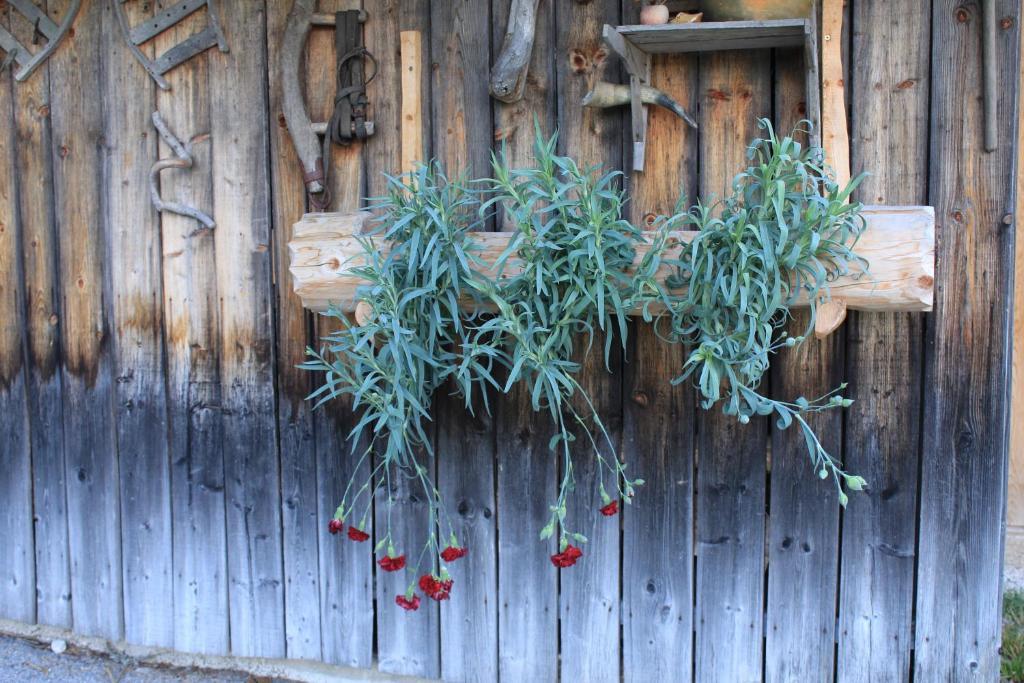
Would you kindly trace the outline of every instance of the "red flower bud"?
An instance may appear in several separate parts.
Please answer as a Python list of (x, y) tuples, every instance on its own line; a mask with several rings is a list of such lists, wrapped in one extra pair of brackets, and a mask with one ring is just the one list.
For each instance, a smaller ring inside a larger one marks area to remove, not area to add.
[(583, 555), (582, 551), (569, 543), (562, 552), (552, 555), (550, 558), (554, 566), (561, 568), (569, 567), (575, 564), (578, 559)]
[(353, 526), (349, 526), (347, 534), (351, 540), (358, 542), (364, 542), (370, 538), (369, 534)]
[(414, 594), (411, 599), (406, 598), (406, 596), (401, 594), (396, 596), (395, 601), (397, 605), (408, 611), (413, 611), (417, 610), (420, 604), (420, 597)]
[(441, 554), (442, 559), (447, 562), (452, 562), (467, 555), (468, 553), (468, 549), (456, 546), (452, 546), (444, 549)]
[(429, 597), (438, 601), (449, 599), (453, 582), (451, 579), (441, 580), (429, 574), (425, 574), (419, 578), (419, 588)]
[(344, 527), (344, 523), (339, 519), (330, 519), (328, 526), (328, 531), (333, 535), (340, 533)]
[(405, 567), (406, 562), (404, 554), (395, 557), (385, 556), (378, 561), (378, 565), (385, 571), (390, 572), (398, 571)]
[(605, 516), (614, 516), (618, 511), (618, 500), (612, 500), (611, 502), (604, 506), (600, 508), (601, 514)]

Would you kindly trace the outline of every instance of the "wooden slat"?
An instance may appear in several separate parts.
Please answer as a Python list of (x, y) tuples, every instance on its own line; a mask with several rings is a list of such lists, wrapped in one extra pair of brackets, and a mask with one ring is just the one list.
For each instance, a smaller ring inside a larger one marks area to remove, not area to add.
[[(931, 137), (929, 149), (929, 198), (942, 222), (938, 246), (939, 282), (935, 313), (927, 328), (925, 393), (915, 642), (915, 678), (919, 680), (954, 679), (996, 680), (1000, 670), (1002, 521), (1005, 509), (1007, 416), (1006, 399), (1009, 353), (1010, 299), (1002, 294), (1012, 286), (1013, 266), (1013, 152), (1009, 143), (988, 154), (983, 151), (980, 52), (981, 31), (971, 10), (949, 0), (932, 4)], [(995, 37), (997, 81), (1008, 85), (1018, 79), (1020, 14), (1019, 2), (997, 1), (996, 17), (1010, 17)], [(1012, 141), (1017, 118), (1017, 92), (1006, 86), (998, 95), (998, 139)]]
[(272, 240), (275, 257), (277, 356), (276, 362), (278, 426), (282, 496), (282, 516), (286, 654), (290, 658), (318, 660), (323, 656), (322, 641), (324, 635), (321, 622), (318, 494), (313, 419), (310, 404), (304, 400), (312, 388), (312, 376), (296, 367), (309, 341), (310, 322), (308, 316), (284, 293), (291, 276), (281, 265), (294, 218), (305, 211), (305, 192), (300, 164), (285, 126), (272, 124), (283, 121), (283, 76), (280, 66), (282, 41), (289, 5), (285, 3), (267, 3), (267, 57), (269, 72), (270, 164), (272, 195)]
[[(20, 220), (20, 237), (23, 260), (26, 335), (28, 351), (27, 382), (32, 466), (37, 618), (40, 623), (71, 627), (71, 592), (64, 462), (63, 392), (59, 367), (60, 340), (58, 308), (56, 235), (54, 226), (49, 76), (49, 66), (44, 63), (30, 79), (13, 87), (14, 126), (16, 133), (17, 202)], [(19, 16), (9, 15), (12, 34), (23, 44), (31, 43), (32, 27)]]
[(227, 555), (230, 627), (232, 652), (237, 655), (279, 657), (285, 654), (280, 488), (274, 396), (271, 300), (269, 171), (267, 164), (268, 132), (264, 8), (259, 2), (220, 5), (220, 21), (229, 44), (237, 47), (229, 52), (210, 51), (209, 97), (211, 102), (211, 130), (215, 258), (220, 308), (222, 410), (230, 417), (223, 422), (223, 437), (227, 531), (230, 541)]
[(688, 24), (638, 25), (622, 26), (617, 29), (621, 35), (641, 49), (652, 54), (662, 53), (697, 52), (780, 47), (793, 47), (803, 45), (805, 20), (783, 20), (692, 23)]
[[(346, 437), (354, 424), (350, 401), (342, 400), (323, 407), (314, 414), (316, 460), (317, 465), (320, 551), (321, 617), (324, 660), (345, 665), (367, 667), (371, 665), (373, 652), (373, 559), (367, 546), (355, 546), (346, 538), (328, 534), (327, 526), (353, 473), (363, 481), (370, 471), (370, 462), (355, 471), (362, 449), (353, 450)], [(312, 31), (307, 42), (307, 78), (306, 98), (312, 120), (328, 120), (332, 112), (336, 78), (334, 30)], [(330, 170), (328, 181), (334, 208), (353, 210), (359, 207), (364, 191), (363, 152), (367, 143), (354, 143), (347, 147), (332, 146), (328, 155)], [(320, 9), (326, 12), (360, 8), (360, 2), (351, 0), (321, 0)], [(318, 317), (314, 321), (314, 334), (318, 338), (338, 329), (336, 321)], [(383, 20), (375, 12), (374, 21)]]
[[(763, 608), (766, 421), (756, 417), (746, 426), (716, 408), (708, 412), (698, 411), (697, 527), (696, 622), (695, 673), (697, 680), (754, 680), (761, 679)], [(707, 55), (701, 56), (700, 77), (702, 91), (701, 124), (701, 197), (723, 196), (734, 175), (745, 167), (747, 143), (759, 134), (755, 119), (770, 112), (770, 52), (750, 52)]]
[[(567, 524), (590, 540), (583, 548), (584, 556), (574, 567), (559, 571), (560, 677), (566, 681), (620, 681), (620, 590), (619, 577), (620, 536), (619, 519), (608, 519), (599, 514), (598, 464), (587, 448), (577, 448), (574, 460), (575, 490), (568, 503)], [(583, 96), (600, 78), (617, 81), (621, 69), (611, 60), (600, 36), (603, 24), (615, 24), (620, 13), (619, 3), (611, 0), (596, 0), (588, 4), (561, 3), (556, 6), (557, 47), (555, 53), (559, 110), (559, 154), (571, 155), (583, 167), (600, 163), (606, 170), (622, 168), (623, 123), (619, 113), (581, 107)], [(579, 359), (583, 364), (578, 380), (591, 399), (615, 444), (621, 443), (621, 352), (613, 345), (608, 373), (603, 358), (604, 337), (596, 334), (591, 354)], [(578, 434), (577, 444), (586, 443), (586, 436)], [(549, 541), (549, 548), (555, 553), (555, 543)]]
[[(826, 150), (827, 160), (834, 170), (837, 184), (844, 187), (850, 178), (850, 144), (845, 94), (846, 75), (850, 70), (843, 58), (845, 44), (843, 29), (845, 8), (843, 0), (824, 0), (821, 4), (822, 19), (821, 24), (822, 41), (821, 46), (821, 132), (822, 146)], [(852, 32), (846, 31), (847, 36)]]
[[(417, 612), (406, 612), (394, 604), (395, 596), (404, 593), (408, 584), (416, 579), (415, 566), (421, 548), (429, 533), (426, 499), (418, 484), (402, 477), (377, 482), (376, 533), (379, 537), (386, 533), (388, 517), (388, 483), (393, 501), (390, 520), (396, 548), (406, 552), (410, 568), (405, 572), (377, 572), (377, 649), (380, 672), (433, 677), (440, 677), (439, 609), (435, 602), (421, 595), (423, 603)], [(419, 106), (409, 107), (404, 97), (400, 97), (401, 109), (398, 161), (402, 170), (409, 170), (413, 162), (430, 159), (430, 149), (421, 149), (422, 156), (416, 156), (416, 150), (431, 143), (429, 115), (431, 98), (428, 68), (431, 63), (430, 46), (430, 3), (423, 0), (402, 3), (398, 18), (401, 41), (400, 93), (419, 94)], [(395, 173), (394, 147), (378, 139), (373, 142), (387, 146), (370, 154), (368, 175), (377, 183), (381, 182), (377, 176), (382, 172)], [(417, 80), (409, 77), (405, 62), (413, 57), (417, 46), (420, 51), (415, 65), (422, 76)], [(426, 573), (430, 566), (420, 566), (420, 573)], [(413, 31), (419, 31), (419, 37), (410, 40)], [(433, 463), (424, 463), (433, 472)]]
[[(194, 220), (165, 211), (160, 217), (163, 255), (163, 285), (168, 402), (174, 578), (175, 650), (226, 654), (230, 648), (229, 638), (224, 479), (224, 453), (222, 447), (223, 414), (218, 369), (221, 342), (216, 334), (220, 314), (215, 268), (213, 231), (204, 229)], [(157, 92), (157, 106), (170, 130), (183, 139), (193, 139), (193, 167), (187, 170), (163, 172), (160, 177), (161, 195), (210, 212), (213, 208), (210, 130), (209, 70), (208, 53), (187, 62), (166, 75), (172, 90)], [(186, 37), (203, 25), (202, 15), (192, 15), (155, 39), (155, 50), (163, 50)], [(159, 158), (173, 157), (173, 151), (161, 142)]]
[[(630, 506), (623, 506), (622, 599), (623, 674), (626, 681), (691, 680), (693, 662), (693, 580), (694, 391), (688, 384), (672, 386), (668, 380), (680, 373), (684, 359), (684, 349), (660, 340), (653, 327), (635, 319), (631, 324), (624, 374), (623, 454), (632, 476), (646, 480)], [(697, 134), (664, 109), (650, 108), (647, 133), (653, 144), (647, 148), (645, 170), (630, 177), (630, 221), (645, 227), (655, 215), (671, 215), (681, 193), (693, 200), (697, 187)], [(698, 63), (696, 56), (661, 56), (653, 58), (652, 83), (690, 111), (697, 111)]]
[[(894, 313), (853, 313), (848, 317), (846, 379), (851, 384), (848, 395), (856, 401), (846, 412), (844, 450), (845, 466), (869, 480), (870, 493), (852, 496), (849, 510), (843, 516), (837, 674), (842, 681), (907, 680), (911, 661), (917, 491), (919, 460), (923, 316)], [(855, 198), (865, 201), (892, 203), (927, 200), (929, 71), (929, 41), (925, 39), (931, 19), (927, 7), (917, 6), (904, 12), (899, 22), (891, 22), (891, 7), (883, 2), (862, 0), (853, 6), (852, 26), (874, 26), (873, 30), (853, 33), (851, 64), (855, 114), (851, 131), (852, 171), (869, 173)]]
[[(460, 543), (470, 549), (470, 554), (448, 567), (455, 583), (450, 601), (440, 607), (441, 677), (445, 680), (472, 681), (494, 681), (498, 677), (497, 562), (495, 504), (495, 425), (480, 401), (476, 401), (476, 417), (467, 414), (462, 399), (443, 390), (436, 398), (438, 485)], [(451, 178), (461, 173), (470, 178), (486, 177), (490, 170), (490, 147), (493, 134), (487, 69), (481, 66), (490, 64), (491, 18), (487, 6), (472, 0), (431, 3), (431, 26), (446, 28), (430, 32), (432, 60), (438, 67), (431, 69), (433, 154)], [(444, 523), (439, 531), (442, 542), (449, 534)]]
[[(170, 481), (164, 365), (161, 266), (159, 218), (151, 206), (148, 190), (148, 164), (155, 159), (157, 145), (150, 121), (155, 86), (126, 45), (118, 40), (110, 45), (104, 61), (104, 98), (111, 102), (121, 99), (126, 91), (136, 94), (120, 106), (106, 109), (104, 119), (109, 155), (105, 160), (104, 189), (109, 222), (107, 264), (110, 273), (115, 382), (114, 411), (119, 461), (123, 556), (125, 640), (134, 643), (167, 647), (174, 645)], [(133, 21), (141, 21), (149, 14), (140, 3), (130, 3), (124, 8)], [(109, 35), (119, 31), (114, 13), (104, 12), (102, 30)], [(167, 597), (153, 602), (155, 595)]]
[[(60, 240), (59, 253), (61, 313), (60, 317), (65, 434), (74, 436), (65, 440), (73, 625), (76, 632), (116, 639), (123, 637), (121, 543), (118, 492), (118, 465), (113, 409), (113, 380), (109, 336), (111, 331), (105, 315), (103, 258), (108, 246), (101, 174), (97, 172), (103, 161), (95, 132), (103, 129), (102, 99), (94, 95), (100, 90), (102, 14), (85, 12), (77, 19), (74, 35), (68, 35), (50, 61), (53, 136), (55, 217)], [(54, 2), (49, 8), (62, 16), (66, 9), (66, 3)]]
[[(16, 186), (12, 181), (0, 186), (0, 316), (5, 322), (0, 331), (0, 441), (3, 445), (3, 465), (0, 469), (0, 500), (4, 501), (0, 519), (0, 536), (7, 548), (7, 560), (0, 568), (0, 602), (5, 617), (32, 624), (36, 618), (34, 541), (33, 537), (32, 478), (24, 346), (24, 297), (19, 238)], [(0, 168), (7, 178), (16, 179), (14, 107), (12, 69), (0, 75), (0, 121), (6, 132), (0, 135)], [(0, 25), (6, 23), (0, 16)]]
[[(548, 504), (556, 498), (556, 458), (547, 446), (554, 431), (550, 419), (533, 412), (528, 391), (517, 385), (509, 395), (494, 402), (496, 438), (497, 524), (499, 671), (500, 680), (557, 681), (558, 672), (558, 576), (549, 563), (550, 545), (538, 540), (538, 534), (549, 518)], [(522, 99), (512, 104), (495, 102), (494, 146), (503, 146), (513, 167), (525, 167), (533, 160), (534, 115), (544, 136), (553, 134), (556, 114), (555, 79), (555, 3), (541, 3), (538, 7), (535, 38)], [(492, 6), (492, 52), (502, 44), (510, 0), (496, 0)], [(503, 216), (497, 217), (497, 230), (511, 230)]]
[[(1004, 562), (1007, 567), (1018, 570), (1024, 569), (1024, 344), (1014, 343), (1013, 348), (1011, 398), (1010, 443), (1010, 455), (1007, 509), (1006, 516), (1007, 530)], [(1014, 226), (1024, 224), (1024, 166), (1024, 127), (1018, 125), (1015, 140), (1017, 156), (1016, 193), (1014, 212)], [(1024, 339), (1024, 277), (1014, 277), (1013, 339)], [(1015, 271), (1024, 271), (1024, 239), (1015, 239)], [(1020, 70), (1020, 76), (1017, 84), (1018, 94), (1024, 86), (1024, 70)]]

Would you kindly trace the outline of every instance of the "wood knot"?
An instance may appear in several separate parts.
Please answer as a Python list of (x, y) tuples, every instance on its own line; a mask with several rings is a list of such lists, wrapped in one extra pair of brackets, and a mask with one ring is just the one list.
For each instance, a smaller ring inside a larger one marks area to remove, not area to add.
[(895, 86), (894, 90), (905, 90), (913, 87), (917, 84), (917, 79), (910, 78), (902, 81)]
[(59, 155), (62, 160), (68, 157), (70, 153), (70, 148), (66, 145), (61, 145), (59, 149)]
[(1004, 16), (1000, 21), (1000, 29), (1007, 30), (1013, 27), (1014, 23), (1013, 17), (1008, 16)]
[(284, 128), (288, 127), (287, 126), (286, 118), (282, 112), (281, 114), (279, 114), (277, 119), (278, 121), (279, 127)]
[(649, 398), (646, 392), (640, 391), (633, 392), (632, 399), (635, 403), (641, 407), (647, 407), (649, 404)]
[(50, 113), (50, 109), (49, 105), (41, 105), (37, 110), (38, 115), (42, 117), (48, 117)]
[(583, 73), (588, 69), (589, 61), (582, 51), (574, 49), (569, 52), (569, 60), (570, 66), (573, 72), (579, 74)]
[(970, 13), (966, 7), (961, 6), (956, 9), (954, 14), (955, 18), (958, 23), (966, 23), (970, 18)]
[(951, 217), (956, 221), (962, 223), (964, 219), (963, 213), (959, 210), (952, 211)]
[(654, 213), (646, 213), (643, 218), (643, 222), (647, 227), (651, 227), (655, 224), (657, 217)]
[(731, 97), (723, 91), (719, 89), (712, 88), (707, 91), (709, 99), (717, 101), (730, 101)]
[(927, 275), (921, 275), (917, 281), (918, 286), (922, 288), (932, 288), (934, 284), (934, 277)]

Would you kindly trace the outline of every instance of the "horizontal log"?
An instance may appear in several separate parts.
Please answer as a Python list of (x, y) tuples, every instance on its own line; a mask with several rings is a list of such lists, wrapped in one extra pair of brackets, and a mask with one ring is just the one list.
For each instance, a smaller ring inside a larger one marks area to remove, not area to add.
[[(934, 210), (926, 206), (866, 206), (863, 211), (867, 226), (854, 251), (869, 261), (869, 273), (840, 278), (830, 286), (833, 298), (843, 299), (849, 309), (883, 311), (931, 311), (933, 300), (934, 259)], [(356, 239), (372, 216), (369, 212), (306, 214), (294, 227), (294, 237), (289, 244), (290, 266), (295, 291), (306, 308), (323, 312), (332, 304), (347, 312), (355, 310), (357, 289), (363, 281), (347, 273), (349, 269), (363, 263), (362, 247)], [(486, 263), (493, 263), (508, 244), (510, 233), (472, 233), (472, 239), (481, 246), (480, 256)], [(672, 234), (681, 244), (692, 240), (698, 233), (679, 231)], [(636, 250), (638, 262), (649, 246), (641, 243)], [(671, 270), (664, 265), (658, 275), (664, 280)], [(677, 255), (680, 246), (670, 248), (668, 258)], [(514, 264), (506, 266), (506, 272), (512, 272)]]

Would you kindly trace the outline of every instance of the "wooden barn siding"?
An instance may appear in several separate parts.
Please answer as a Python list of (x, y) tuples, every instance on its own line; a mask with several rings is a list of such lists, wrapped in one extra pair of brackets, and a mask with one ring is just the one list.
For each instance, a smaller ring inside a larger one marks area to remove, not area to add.
[[(584, 376), (645, 490), (616, 520), (598, 518), (584, 467), (574, 513), (591, 541), (584, 562), (558, 576), (545, 561), (551, 549), (535, 540), (558, 469), (546, 451), (548, 428), (519, 393), (497, 403), (495, 416), (468, 420), (457, 405), (439, 400), (437, 478), (472, 555), (453, 567), (456, 589), (451, 603), (405, 615), (391, 604), (405, 579), (376, 575), (368, 551), (324, 531), (354, 462), (342, 438), (352, 417), (342, 405), (315, 414), (302, 399), (314, 380), (293, 368), (305, 346), (326, 330), (292, 297), (285, 258), (291, 223), (306, 209), (300, 175), (282, 119), (278, 50), (288, 3), (221, 2), (230, 54), (209, 51), (169, 74), (172, 91), (159, 91), (112, 34), (117, 23), (108, 3), (87, 0), (68, 43), (26, 83), (0, 78), (0, 231), (0, 444), (0, 538), (10, 558), (0, 571), (0, 616), (177, 649), (303, 658), (455, 680), (679, 680), (805, 680), (996, 679), (998, 666), (1001, 535), (1005, 490), (1005, 390), (1012, 242), (1012, 172), (1016, 90), (1000, 92), (1000, 150), (981, 153), (980, 2), (907, 3), (895, 21), (889, 2), (848, 0), (845, 33), (853, 167), (874, 173), (858, 193), (866, 202), (934, 204), (939, 221), (936, 314), (855, 314), (839, 334), (778, 359), (771, 377), (773, 392), (786, 397), (849, 380), (853, 409), (821, 420), (825, 438), (873, 487), (840, 514), (830, 488), (816, 482), (798, 441), (763, 424), (742, 428), (697, 408), (692, 391), (663, 381), (684, 356), (637, 323), (614, 375), (590, 363)], [(500, 48), (509, 2), (367, 2), (366, 41), (382, 67), (370, 90), (378, 133), (371, 141), (332, 153), (334, 209), (354, 208), (400, 165), (399, 30), (422, 31), (424, 154), (479, 176), (500, 139), (517, 162), (528, 159), (534, 117), (546, 133), (560, 128), (562, 150), (584, 160), (627, 169), (629, 132), (623, 113), (580, 109), (579, 99), (596, 78), (619, 79), (622, 69), (597, 38), (601, 24), (636, 20), (635, 1), (543, 2), (526, 97), (511, 106), (487, 98), (487, 65)], [(653, 79), (699, 117), (700, 135), (655, 109), (645, 174), (628, 176), (633, 221), (670, 209), (679, 193), (721, 193), (740, 164), (757, 115), (769, 115), (784, 130), (801, 116), (802, 67), (795, 51), (656, 58)], [(152, 212), (144, 185), (154, 155), (168, 156), (147, 117), (157, 107), (180, 138), (194, 140), (195, 167), (161, 174), (162, 193), (211, 211), (219, 227), (200, 231), (191, 219)], [(1017, 83), (1019, 7), (997, 2), (1001, 83)], [(331, 82), (331, 33), (318, 31), (306, 47), (310, 82)], [(417, 498), (399, 490), (393, 528), (402, 539), (418, 532)], [(146, 48), (162, 52), (206, 23), (201, 12)], [(0, 23), (28, 42), (32, 27), (2, 4)], [(309, 88), (313, 118), (327, 117), (331, 96)], [(321, 0), (321, 11), (360, 7), (359, 0)], [(135, 22), (164, 4), (128, 3)]]

